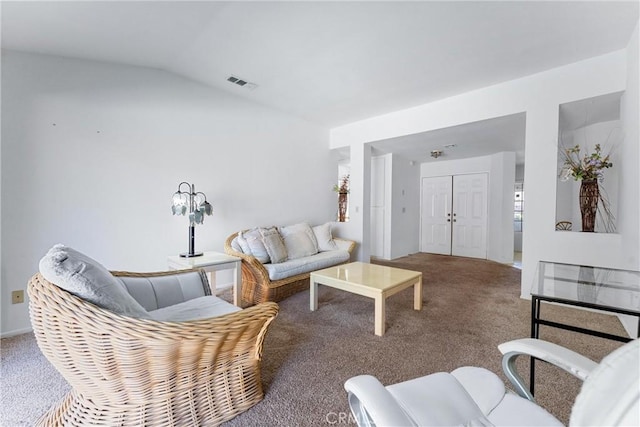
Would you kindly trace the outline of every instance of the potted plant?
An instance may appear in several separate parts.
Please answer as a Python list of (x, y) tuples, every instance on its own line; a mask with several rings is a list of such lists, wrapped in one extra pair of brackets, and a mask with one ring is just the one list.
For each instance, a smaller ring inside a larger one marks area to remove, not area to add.
[(581, 181), (579, 197), (579, 202), (581, 214), (583, 232), (593, 232), (595, 229), (595, 221), (599, 203), (601, 203), (601, 207), (607, 217), (606, 221), (612, 225), (612, 216), (607, 201), (603, 196), (599, 188), (599, 183), (603, 178), (603, 170), (612, 167), (609, 154), (603, 157), (600, 144), (596, 144), (593, 153), (581, 156), (581, 150), (579, 145), (564, 150), (564, 163), (560, 173), (560, 180), (566, 181), (572, 178), (576, 181)]

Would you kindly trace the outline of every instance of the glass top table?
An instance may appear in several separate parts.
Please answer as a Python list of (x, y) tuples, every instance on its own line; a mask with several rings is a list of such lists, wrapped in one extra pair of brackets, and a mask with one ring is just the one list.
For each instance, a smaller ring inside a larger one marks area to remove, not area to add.
[[(637, 334), (640, 334), (640, 272), (636, 271), (541, 261), (539, 261), (535, 279), (531, 289), (532, 304), (531, 315), (531, 338), (539, 338), (541, 325), (557, 328), (623, 342), (632, 341), (631, 337), (614, 335), (600, 331), (543, 319), (541, 313), (541, 303), (546, 302), (564, 305), (582, 307), (611, 313), (628, 315), (638, 317), (638, 327)], [(533, 394), (534, 374), (534, 361), (531, 360), (530, 389)]]
[[(536, 273), (537, 279), (531, 288), (532, 311), (532, 336), (538, 337), (538, 326), (547, 322), (539, 322), (537, 326), (533, 320), (540, 320), (540, 301), (545, 301), (600, 310), (612, 313), (623, 314), (640, 317), (640, 271), (622, 270), (608, 268), (540, 261)], [(577, 332), (581, 332), (625, 342), (631, 339), (628, 337), (618, 337), (581, 328), (570, 328)]]
[(640, 316), (640, 271), (634, 271), (540, 261), (538, 267), (535, 281), (531, 289), (531, 295), (537, 299), (602, 310), (616, 313)]

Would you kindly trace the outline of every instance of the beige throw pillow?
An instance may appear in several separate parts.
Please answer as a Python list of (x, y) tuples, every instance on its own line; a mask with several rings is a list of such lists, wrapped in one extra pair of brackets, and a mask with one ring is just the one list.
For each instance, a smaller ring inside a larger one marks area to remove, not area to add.
[(306, 222), (279, 228), (280, 234), (282, 235), (289, 259), (296, 259), (316, 254), (318, 251), (318, 247), (315, 236), (310, 226)]
[(260, 228), (259, 230), (262, 236), (262, 241), (269, 256), (272, 263), (280, 263), (287, 260), (288, 256), (287, 251), (281, 236), (277, 229), (274, 227), (269, 228)]

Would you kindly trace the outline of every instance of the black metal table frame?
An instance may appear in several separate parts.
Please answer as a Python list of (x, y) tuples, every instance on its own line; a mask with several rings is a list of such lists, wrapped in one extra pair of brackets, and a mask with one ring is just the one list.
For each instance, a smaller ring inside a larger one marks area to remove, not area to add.
[[(554, 297), (539, 296), (532, 294), (531, 323), (531, 338), (539, 338), (539, 333), (540, 325), (548, 326), (580, 333), (621, 342), (625, 343), (634, 340), (632, 338), (610, 334), (599, 331), (556, 322), (541, 319), (541, 302), (547, 302), (587, 308), (614, 313), (634, 316), (638, 318), (638, 327), (637, 334), (640, 338), (640, 313), (629, 310), (570, 300)], [(532, 356), (530, 363), (530, 382), (529, 386), (532, 396), (534, 393), (535, 360)]]

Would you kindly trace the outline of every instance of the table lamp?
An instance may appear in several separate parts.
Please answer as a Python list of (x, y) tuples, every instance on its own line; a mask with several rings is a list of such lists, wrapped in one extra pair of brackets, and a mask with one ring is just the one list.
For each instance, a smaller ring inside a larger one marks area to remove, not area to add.
[(178, 187), (178, 191), (173, 194), (172, 201), (172, 211), (173, 215), (188, 215), (189, 219), (189, 252), (180, 254), (181, 257), (196, 257), (204, 254), (201, 252), (195, 252), (195, 225), (203, 223), (205, 215), (212, 215), (212, 207), (208, 202), (204, 193), (195, 191), (195, 186), (186, 182), (181, 182)]

